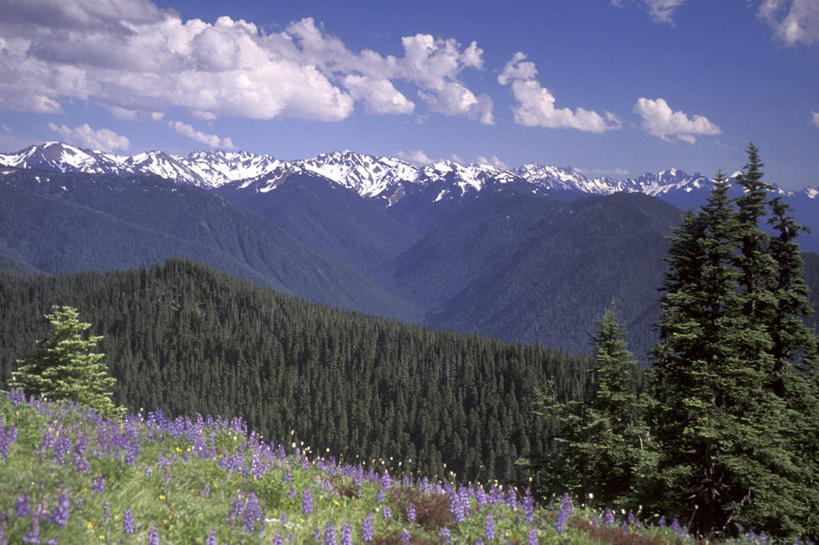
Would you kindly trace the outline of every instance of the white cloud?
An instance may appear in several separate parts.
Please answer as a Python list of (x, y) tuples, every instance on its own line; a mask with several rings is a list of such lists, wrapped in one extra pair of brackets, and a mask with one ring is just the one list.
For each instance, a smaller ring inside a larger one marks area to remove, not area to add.
[(110, 152), (129, 149), (130, 144), (129, 140), (125, 137), (105, 128), (97, 130), (92, 129), (87, 123), (73, 128), (64, 124), (59, 126), (49, 122), (48, 126), (50, 130), (58, 134), (63, 141), (86, 148)]
[(422, 166), (430, 164), (435, 161), (427, 155), (423, 150), (414, 150), (407, 152), (399, 150), (396, 155), (401, 159), (408, 161), (417, 165)]
[(621, 168), (601, 169), (598, 168), (594, 169), (574, 168), (574, 170), (584, 175), (589, 176), (627, 176), (630, 172), (626, 169)]
[(812, 112), (812, 118), (813, 124), (817, 127), (819, 127), (819, 112)]
[(507, 170), (508, 168), (507, 164), (497, 157), (493, 155), (494, 156), (488, 157), (478, 156), (476, 159), (476, 163), (483, 165), (489, 165), (500, 170)]
[[(631, 3), (635, 3), (639, 4), (646, 10), (653, 21), (657, 23), (661, 23), (673, 25), (672, 17), (675, 10), (684, 4), (686, 0), (631, 0)], [(625, 6), (625, 0), (611, 0), (611, 5), (621, 8)]]
[(401, 39), (404, 56), (385, 55), (366, 49), (356, 53), (309, 17), (292, 23), (280, 32), (266, 32), (250, 22), (220, 16), (213, 24), (196, 19), (183, 20), (174, 11), (160, 9), (147, 0), (74, 0), (34, 0), (4, 4), (0, 28), (0, 109), (59, 113), (62, 101), (79, 100), (100, 104), (119, 118), (140, 119), (181, 107), (197, 118), (209, 120), (221, 116), (267, 119), (287, 117), (332, 121), (346, 119), (359, 101), (372, 114), (410, 114), (417, 106), (393, 85), (399, 79), (413, 86), (430, 111), (469, 117), (484, 123), (492, 123), (492, 100), (486, 95), (477, 95), (459, 79), (464, 69), (483, 69), (483, 52), (474, 41), (466, 47), (451, 39), (440, 39), (423, 33)]
[(114, 117), (121, 119), (131, 120), (135, 120), (139, 118), (139, 112), (118, 106), (110, 106), (108, 109)]
[(218, 135), (208, 134), (199, 131), (190, 125), (179, 121), (170, 120), (167, 125), (176, 132), (194, 140), (204, 144), (212, 148), (234, 149), (235, 147), (229, 137), (219, 137)]
[(535, 78), (537, 71), (533, 62), (525, 60), (526, 56), (518, 51), (506, 65), (497, 80), (500, 84), (505, 85), (511, 82), (512, 93), (518, 103), (513, 109), (515, 121), (520, 125), (553, 128), (571, 128), (587, 132), (600, 133), (621, 128), (622, 124), (616, 116), (609, 112), (599, 113), (581, 108), (555, 108), (556, 99), (549, 90), (541, 85)]
[(343, 83), (352, 97), (357, 100), (364, 100), (368, 112), (379, 114), (408, 114), (414, 110), (415, 104), (398, 91), (388, 79), (374, 79), (352, 74), (345, 77)]
[(702, 115), (695, 115), (690, 118), (683, 111), (673, 111), (663, 98), (658, 98), (654, 100), (640, 97), (632, 110), (643, 118), (642, 129), (652, 135), (667, 141), (671, 135), (687, 143), (694, 144), (696, 135), (716, 135), (721, 133), (720, 128)]
[(770, 25), (778, 39), (782, 40), (787, 46), (793, 46), (798, 44), (811, 45), (819, 40), (819, 3), (815, 0), (762, 0), (757, 14)]

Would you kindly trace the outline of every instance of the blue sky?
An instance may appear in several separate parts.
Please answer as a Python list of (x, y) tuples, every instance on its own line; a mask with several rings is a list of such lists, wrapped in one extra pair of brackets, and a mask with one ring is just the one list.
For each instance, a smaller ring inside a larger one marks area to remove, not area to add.
[(819, 185), (819, 0), (576, 0), (516, 2), (385, 1), (271, 2), (178, 0), (0, 0), (0, 151), (14, 151), (32, 143), (56, 140), (127, 155), (154, 148), (182, 154), (197, 149), (240, 149), (293, 160), (342, 149), (407, 158), (417, 162), (445, 159), (488, 162), (510, 167), (531, 162), (575, 167), (590, 175), (630, 176), (671, 167), (714, 174), (718, 168), (730, 173), (745, 164), (744, 148), (751, 139), (760, 147), (769, 180), (791, 189)]

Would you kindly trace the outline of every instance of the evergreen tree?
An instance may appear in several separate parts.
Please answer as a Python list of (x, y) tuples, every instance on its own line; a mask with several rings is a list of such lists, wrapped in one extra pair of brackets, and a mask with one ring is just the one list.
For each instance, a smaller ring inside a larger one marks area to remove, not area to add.
[[(752, 143), (748, 148), (748, 164), (737, 182), (745, 191), (732, 202), (728, 199), (728, 184), (719, 174), (708, 203), (696, 214), (690, 212), (672, 238), (661, 304), (660, 341), (654, 352), (658, 409), (653, 427), (659, 450), (658, 474), (662, 484), (656, 508), (690, 516), (695, 531), (732, 531), (734, 522), (790, 537), (802, 535), (816, 494), (815, 485), (804, 485), (805, 474), (815, 475), (815, 456), (802, 454), (796, 444), (797, 430), (810, 434), (805, 416), (815, 404), (805, 378), (804, 365), (792, 365), (793, 360), (813, 352), (812, 338), (801, 321), (809, 309), (797, 245), (793, 240), (799, 230), (780, 201), (773, 200), (771, 221), (781, 236), (776, 240), (760, 229), (759, 223), (766, 213), (768, 184), (764, 182), (757, 148)], [(792, 384), (790, 397), (785, 393)]]
[(597, 329), (590, 339), (595, 351), (591, 369), (591, 389), (588, 399), (583, 402), (575, 399), (565, 403), (558, 401), (552, 384), (541, 395), (541, 414), (556, 422), (557, 432), (556, 440), (564, 446), (560, 458), (553, 460), (544, 469), (552, 474), (552, 485), (578, 493), (593, 492), (599, 501), (623, 507), (634, 503), (644, 475), (652, 460), (652, 454), (649, 449), (647, 427), (642, 423), (647, 402), (639, 397), (640, 369), (627, 348), (622, 325), (617, 320), (613, 302), (611, 307), (596, 322)]
[(96, 409), (102, 415), (108, 417), (120, 416), (125, 410), (113, 404), (111, 390), (117, 381), (109, 375), (106, 365), (100, 361), (105, 355), (92, 352), (102, 337), (93, 335), (85, 339), (84, 332), (90, 328), (90, 323), (80, 322), (77, 310), (69, 306), (56, 306), (52, 307), (52, 313), (45, 316), (53, 326), (53, 333), (38, 343), (38, 349), (24, 360), (18, 360), (19, 368), (11, 374), (10, 388), (21, 388), (28, 395), (40, 394), (53, 401), (67, 400)]

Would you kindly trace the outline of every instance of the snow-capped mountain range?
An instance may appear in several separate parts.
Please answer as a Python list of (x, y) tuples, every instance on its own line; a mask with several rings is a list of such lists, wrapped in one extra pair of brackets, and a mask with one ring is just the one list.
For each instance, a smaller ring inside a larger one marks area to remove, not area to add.
[[(0, 167), (39, 169), (97, 174), (135, 175), (152, 175), (213, 190), (229, 183), (263, 192), (274, 190), (283, 180), (294, 174), (315, 174), (354, 191), (361, 197), (383, 199), (389, 206), (402, 197), (406, 188), (414, 186), (442, 186), (435, 200), (454, 197), (483, 189), (487, 183), (504, 184), (515, 182), (532, 184), (534, 191), (572, 191), (588, 194), (605, 195), (623, 191), (662, 196), (671, 192), (688, 192), (708, 188), (712, 181), (698, 172), (692, 175), (677, 169), (664, 170), (658, 173), (647, 173), (635, 178), (616, 179), (607, 177), (591, 178), (573, 169), (529, 163), (511, 170), (502, 170), (487, 164), (463, 165), (445, 160), (421, 167), (395, 157), (382, 157), (345, 151), (323, 154), (304, 160), (284, 161), (267, 154), (219, 151), (195, 151), (186, 156), (172, 155), (159, 150), (124, 156), (78, 148), (61, 142), (47, 142), (10, 154), (0, 154)], [(810, 199), (819, 195), (819, 188), (809, 188), (802, 192)]]

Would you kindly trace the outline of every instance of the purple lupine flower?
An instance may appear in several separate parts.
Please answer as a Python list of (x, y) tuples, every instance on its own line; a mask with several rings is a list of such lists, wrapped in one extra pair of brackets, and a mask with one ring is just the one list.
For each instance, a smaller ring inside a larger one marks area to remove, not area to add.
[(97, 475), (94, 480), (92, 490), (96, 493), (100, 493), (104, 492), (105, 488), (105, 478), (101, 475)]
[(524, 498), (524, 503), (525, 521), (529, 524), (534, 524), (534, 499), (529, 488), (527, 488)]
[(353, 536), (351, 527), (348, 521), (346, 521), (342, 524), (341, 531), (341, 545), (353, 545)]
[(568, 494), (564, 494), (561, 505), (561, 509), (558, 515), (557, 520), (555, 527), (558, 532), (564, 532), (568, 523), (572, 510), (572, 506)]
[(445, 544), (448, 544), (451, 538), (451, 532), (448, 527), (445, 526), (440, 528), (438, 534), (439, 538), (442, 538)]
[(627, 517), (628, 524), (632, 524), (634, 523), (636, 519), (634, 514), (631, 509), (630, 511), (629, 509)]
[(278, 533), (274, 535), (273, 541), (273, 545), (284, 545), (283, 537)]
[(68, 492), (64, 491), (58, 498), (58, 502), (51, 514), (50, 521), (54, 524), (61, 527), (66, 525), (69, 515), (70, 501)]
[(280, 517), (280, 521), (282, 524), (286, 523), (287, 519), (286, 513), (284, 512), (283, 511)]
[(392, 483), (391, 478), (388, 471), (385, 471), (381, 478), (381, 484), (382, 488), (386, 490), (390, 488)]
[(149, 530), (148, 535), (148, 545), (159, 545), (159, 539), (157, 530), (155, 525), (152, 524)]
[(243, 515), (245, 527), (247, 531), (252, 532), (255, 530), (257, 522), (263, 520), (263, 514), (257, 497), (252, 491), (246, 496), (247, 502), (245, 506)]
[(389, 505), (384, 505), (383, 510), (383, 517), (385, 520), (389, 520), (392, 518), (391, 515), (391, 510)]
[(535, 528), (531, 528), (528, 534), (527, 543), (527, 545), (538, 545), (537, 529)]
[(677, 518), (674, 518), (669, 528), (673, 531), (678, 533), (679, 532), (681, 528), (680, 526)]
[(402, 545), (409, 545), (411, 537), (410, 533), (405, 527), (402, 532), (401, 539)]
[(664, 515), (660, 517), (658, 521), (658, 525), (662, 527), (666, 526), (666, 519)]
[[(212, 527), (211, 527), (208, 535), (206, 541), (206, 545), (217, 545), (217, 541), (214, 528)], [(276, 543), (274, 538), (274, 544)]]
[(304, 491), (302, 495), (302, 513), (306, 515), (313, 513), (313, 503), (312, 494), (308, 486)]
[(47, 500), (43, 499), (33, 510), (33, 518), (40, 520), (47, 520), (48, 518), (47, 514), (48, 510), (48, 504)]
[(54, 462), (58, 465), (64, 465), (66, 455), (70, 451), (71, 445), (70, 437), (66, 434), (61, 434), (53, 441), (52, 452)]
[(450, 510), (453, 515), (454, 519), (457, 524), (462, 524), (465, 520), (465, 515), (462, 501), (460, 497), (457, 493), (452, 493), (450, 496)]
[(86, 453), (89, 440), (84, 434), (78, 434), (75, 439), (73, 448), (72, 459), (75, 471), (86, 473), (90, 472), (90, 465), (86, 457)]
[(130, 508), (126, 508), (123, 517), (123, 530), (124, 534), (131, 534), (135, 533), (135, 528), (134, 519)]
[(29, 504), (30, 498), (27, 492), (24, 492), (22, 495), (18, 496), (15, 506), (15, 513), (17, 517), (23, 518), (27, 517), (31, 513), (31, 509)]
[(627, 533), (629, 530), (629, 526), (626, 521), (623, 521), (620, 526), (620, 530), (625, 533)]
[(4, 531), (2, 526), (0, 526), (0, 545), (8, 545), (5, 536)]
[(296, 490), (295, 486), (291, 486), (288, 492), (287, 497), (288, 499), (292, 499), (296, 497), (297, 493), (297, 488)]
[(416, 510), (414, 505), (410, 504), (408, 507), (407, 512), (407, 520), (410, 522), (416, 522)]
[[(57, 536), (53, 536), (47, 543), (47, 545), (58, 545), (58, 538)], [(3, 543), (1, 539), (0, 542), (1, 543)]]
[(485, 520), (484, 531), (484, 536), (487, 541), (493, 541), (495, 538), (495, 523), (491, 513), (488, 513)]
[(204, 486), (200, 492), (200, 496), (201, 498), (205, 498), (209, 496), (210, 492), (210, 482), (207, 482)]
[(607, 509), (604, 514), (603, 520), (603, 524), (606, 526), (611, 526), (615, 524), (615, 522), (614, 513), (609, 509)]
[(15, 424), (10, 424), (7, 426), (2, 426), (2, 418), (0, 418), (0, 455), (4, 461), (9, 455), (11, 443), (17, 440), (17, 430)]
[(243, 502), (241, 498), (237, 498), (233, 502), (231, 510), (226, 520), (230, 525), (233, 525), (237, 517), (242, 513), (243, 509)]
[(333, 521), (328, 521), (325, 526), (324, 536), (325, 540), (324, 541), (325, 545), (338, 545), (335, 535), (335, 527)]
[(133, 466), (139, 453), (140, 449), (140, 445), (139, 441), (135, 439), (130, 442), (126, 448), (126, 455), (124, 461), (126, 465), (130, 467)]
[(474, 545), (483, 545), (483, 540), (479, 538), (475, 540)]
[(376, 495), (376, 504), (380, 504), (384, 502), (385, 498), (384, 490), (380, 489)]
[(23, 537), (22, 540), (25, 543), (36, 545), (40, 545), (39, 521), (35, 518), (33, 518), (31, 524), (31, 528), (30, 532)]
[(469, 491), (466, 487), (461, 487), (458, 492), (460, 499), (462, 508), (465, 516), (469, 516), (471, 514), (471, 510), (469, 496)]
[(368, 513), (364, 518), (362, 524), (362, 542), (373, 542), (373, 513)]
[(319, 541), (321, 538), (321, 532), (320, 528), (317, 527), (314, 529), (313, 536), (314, 541)]

